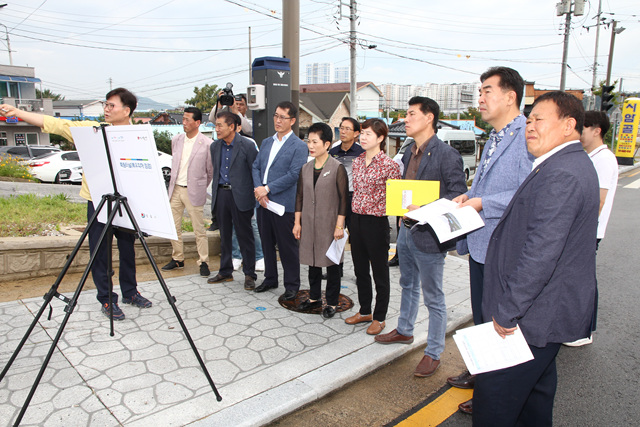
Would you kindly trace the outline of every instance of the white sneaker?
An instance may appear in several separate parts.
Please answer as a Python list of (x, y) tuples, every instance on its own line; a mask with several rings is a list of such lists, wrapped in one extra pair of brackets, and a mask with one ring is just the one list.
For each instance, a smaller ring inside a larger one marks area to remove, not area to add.
[(264, 259), (259, 259), (261, 260), (256, 261), (255, 266), (255, 271), (264, 271), (265, 269)]
[(594, 341), (593, 340), (592, 336), (580, 339), (573, 342), (563, 343), (566, 346), (573, 347), (577, 347), (586, 345), (590, 344)]
[(232, 259), (233, 267), (234, 271), (235, 271), (239, 270), (242, 264), (242, 259)]

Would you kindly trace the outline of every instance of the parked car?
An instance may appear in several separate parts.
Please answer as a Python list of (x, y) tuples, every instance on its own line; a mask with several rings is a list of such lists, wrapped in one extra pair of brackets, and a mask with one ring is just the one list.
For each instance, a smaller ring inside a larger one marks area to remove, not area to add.
[(30, 167), (33, 176), (42, 182), (65, 183), (81, 183), (83, 171), (77, 151), (59, 151), (57, 152), (51, 152), (25, 162), (26, 165)]
[(172, 156), (163, 152), (158, 151), (158, 162), (163, 174), (167, 188), (169, 184), (171, 176), (172, 160)]
[(8, 146), (0, 147), (0, 158), (10, 155), (14, 157), (18, 157), (27, 160), (29, 160), (51, 152), (62, 152), (59, 148), (52, 146), (28, 145), (22, 145), (18, 146)]

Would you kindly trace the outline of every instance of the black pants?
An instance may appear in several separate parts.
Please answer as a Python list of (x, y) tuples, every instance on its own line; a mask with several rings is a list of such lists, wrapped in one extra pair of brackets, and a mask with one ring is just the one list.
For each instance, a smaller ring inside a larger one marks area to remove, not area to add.
[[(341, 283), (340, 276), (340, 265), (332, 265), (327, 268), (327, 274), (326, 297), (327, 305), (334, 306), (338, 304)], [(320, 267), (309, 266), (309, 270), (308, 275), (310, 287), (310, 299), (315, 300), (321, 300), (321, 294), (322, 268)]]
[(243, 258), (243, 273), (247, 276), (251, 276), (254, 280), (258, 277), (255, 272), (255, 243), (251, 221), (254, 212), (253, 208), (247, 211), (240, 211), (236, 206), (231, 189), (218, 188), (216, 199), (216, 216), (220, 232), (221, 242), (221, 254), (219, 274), (226, 276), (232, 275), (233, 271), (232, 254), (232, 238), (233, 228), (235, 228), (241, 253)]
[(484, 264), (479, 263), (469, 256), (470, 293), (471, 295), (472, 312), (474, 324), (477, 325), (483, 323), (482, 312), (482, 299), (483, 291), (484, 269)]
[[(136, 270), (134, 245), (135, 237), (133, 234), (114, 228), (114, 236), (116, 237), (119, 254), (119, 283), (123, 297), (131, 297), (137, 293)], [(105, 239), (100, 247), (91, 270), (93, 280), (97, 290), (97, 299), (102, 304), (108, 303), (109, 299), (109, 274), (107, 262), (107, 244), (111, 246), (112, 242)], [(100, 236), (105, 226), (106, 225), (96, 221), (89, 229), (88, 233), (90, 252), (92, 254), (96, 251), (96, 247)], [(87, 218), (89, 222), (95, 211), (95, 208), (92, 201), (88, 201), (87, 208)], [(118, 303), (118, 293), (113, 293), (112, 300), (114, 303)]]
[(496, 427), (530, 426), (535, 427), (553, 426), (553, 406), (557, 383), (557, 375), (555, 359), (561, 345), (557, 343), (550, 343), (544, 348), (529, 346), (534, 356), (533, 360), (513, 367), (477, 375), (473, 395), (473, 427), (480, 427), (489, 426)]
[(384, 321), (386, 317), (389, 302), (390, 284), (388, 261), (388, 256), (390, 237), (388, 218), (352, 213), (350, 228), (351, 249), (360, 306), (359, 314), (368, 315), (372, 313), (372, 301), (373, 297), (372, 282), (369, 272), (372, 268), (376, 291), (376, 300), (373, 320)]
[(294, 212), (285, 212), (283, 216), (279, 216), (261, 206), (257, 208), (257, 221), (261, 239), (264, 257), (265, 269), (265, 278), (264, 283), (271, 285), (278, 285), (278, 272), (277, 267), (276, 244), (277, 244), (281, 262), (284, 272), (284, 286), (286, 291), (291, 290), (297, 292), (300, 287), (300, 272), (299, 249), (298, 243), (293, 234), (294, 216)]

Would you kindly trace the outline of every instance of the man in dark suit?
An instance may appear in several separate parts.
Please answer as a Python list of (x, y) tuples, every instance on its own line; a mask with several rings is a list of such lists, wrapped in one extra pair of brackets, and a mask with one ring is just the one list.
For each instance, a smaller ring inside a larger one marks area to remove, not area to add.
[[(284, 300), (294, 300), (300, 287), (300, 269), (298, 244), (292, 233), (294, 222), (295, 201), (297, 182), (301, 168), (307, 161), (308, 149), (305, 143), (293, 133), (292, 127), (296, 120), (297, 109), (291, 102), (285, 101), (277, 105), (274, 116), (276, 134), (262, 141), (261, 148), (253, 166), (254, 195), (260, 206), (257, 209), (257, 218), (263, 249), (265, 265), (265, 279), (261, 285), (255, 288), (255, 292), (263, 292), (278, 287), (278, 278), (276, 248), (277, 244), (284, 272)], [(282, 217), (267, 209), (269, 202), (274, 202), (284, 206), (285, 211)]]
[(232, 225), (236, 232), (243, 259), (243, 271), (245, 275), (244, 288), (249, 291), (255, 289), (255, 243), (251, 224), (255, 203), (253, 195), (252, 165), (258, 153), (254, 143), (236, 132), (237, 125), (235, 113), (227, 111), (218, 113), (215, 120), (216, 132), (218, 139), (211, 144), (211, 159), (213, 168), (212, 203), (212, 213), (215, 213), (219, 225), (221, 240), (221, 253), (220, 268), (217, 275), (209, 279), (207, 283), (219, 283), (233, 280), (232, 247)]
[[(446, 328), (446, 304), (442, 285), (444, 262), (447, 251), (455, 248), (455, 242), (440, 243), (429, 225), (409, 227), (403, 224), (400, 229), (397, 241), (397, 248), (401, 275), (400, 282), (402, 289), (400, 312), (397, 328), (389, 333), (376, 336), (375, 341), (382, 344), (391, 344), (396, 343), (409, 344), (413, 342), (413, 330), (420, 303), (420, 289), (429, 312), (429, 321), (427, 345), (424, 356), (413, 374), (418, 377), (427, 377), (433, 374), (440, 363), (440, 354), (444, 351)], [(430, 98), (422, 97), (414, 97), (409, 100), (409, 107), (405, 124), (407, 135), (414, 139), (414, 143), (408, 146), (402, 158), (404, 166), (403, 179), (435, 180), (440, 182), (439, 194), (441, 198), (453, 199), (467, 191), (462, 158), (457, 150), (441, 141), (435, 134), (440, 110), (438, 104)], [(407, 209), (414, 210), (420, 207), (412, 204)]]
[(534, 102), (532, 111), (527, 121), (526, 134), (528, 151), (536, 158), (532, 172), (519, 188), (505, 211), (492, 236), (487, 251), (482, 307), (483, 319), (492, 322), (496, 331), (503, 338), (520, 328), (534, 356), (534, 360), (509, 368), (477, 375), (474, 392), (473, 423), (479, 426), (512, 426), (516, 425), (551, 426), (553, 405), (557, 382), (555, 359), (562, 342), (568, 342), (589, 336), (596, 290), (595, 261), (599, 199), (598, 180), (594, 167), (579, 141), (584, 121), (584, 111), (581, 101), (566, 92), (553, 91), (542, 95)]

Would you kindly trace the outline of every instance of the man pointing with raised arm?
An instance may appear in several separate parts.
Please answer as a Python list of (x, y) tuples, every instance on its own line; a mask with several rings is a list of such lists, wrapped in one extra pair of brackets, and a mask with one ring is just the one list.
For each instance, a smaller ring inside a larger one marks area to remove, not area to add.
[[(118, 243), (120, 265), (119, 272), (119, 280), (124, 303), (129, 304), (142, 308), (148, 308), (153, 305), (149, 300), (140, 295), (137, 289), (134, 243), (135, 238), (133, 234), (115, 228), (114, 233)], [(6, 117), (15, 116), (32, 125), (41, 127), (44, 132), (60, 135), (72, 142), (73, 138), (70, 127), (80, 127), (99, 126), (100, 123), (93, 121), (73, 121), (60, 119), (36, 113), (23, 111), (11, 105), (3, 104), (0, 108), (0, 114)], [(105, 122), (115, 126), (131, 124), (131, 117), (137, 105), (137, 99), (133, 93), (123, 88), (117, 88), (107, 93), (104, 108)], [(97, 290), (97, 298), (102, 306), (101, 310), (108, 318), (111, 311), (109, 305), (109, 276), (106, 247), (112, 243), (103, 241), (92, 267), (92, 277)], [(105, 224), (95, 221), (88, 232), (91, 255), (96, 251), (96, 246)], [(93, 216), (95, 209), (86, 180), (83, 175), (82, 185), (80, 196), (87, 200), (87, 216), (88, 220)], [(113, 320), (124, 320), (125, 316), (118, 304), (118, 294), (113, 293)]]

